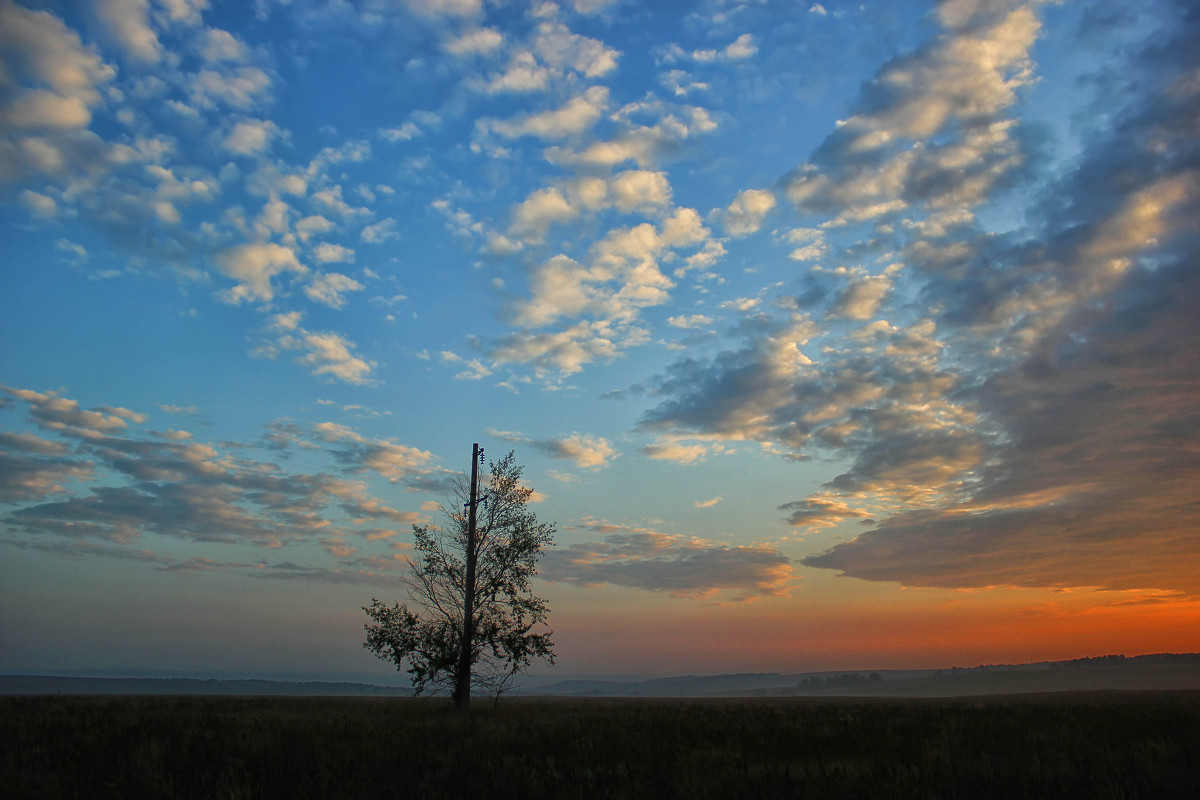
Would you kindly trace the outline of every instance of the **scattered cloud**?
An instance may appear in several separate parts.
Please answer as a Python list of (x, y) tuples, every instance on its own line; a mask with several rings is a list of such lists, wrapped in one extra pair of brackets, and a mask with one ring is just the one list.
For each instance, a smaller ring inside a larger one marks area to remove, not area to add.
[[(635, 529), (607, 535), (602, 541), (559, 546), (542, 556), (540, 575), (547, 580), (571, 583), (586, 587), (599, 587), (607, 584), (668, 593), (677, 597), (709, 599), (728, 597), (734, 602), (744, 602), (767, 596), (785, 596), (795, 580), (788, 558), (775, 549), (766, 545), (730, 546), (682, 536)], [(610, 531), (614, 526), (597, 523), (585, 526)]]
[(724, 227), (731, 236), (743, 236), (757, 231), (761, 228), (764, 218), (777, 205), (774, 193), (768, 190), (747, 189), (739, 193), (724, 213)]
[(506, 441), (528, 444), (536, 450), (552, 458), (571, 460), (578, 468), (596, 468), (608, 466), (619, 454), (608, 440), (597, 436), (575, 433), (551, 439), (533, 439), (514, 432), (500, 431), (489, 431), (489, 434)]

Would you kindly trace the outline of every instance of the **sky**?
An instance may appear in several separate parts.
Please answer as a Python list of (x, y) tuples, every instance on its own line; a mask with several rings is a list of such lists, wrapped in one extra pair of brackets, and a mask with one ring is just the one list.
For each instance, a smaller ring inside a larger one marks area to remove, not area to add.
[(1200, 649), (1200, 50), (1200, 7), (1182, 0), (855, 2), (559, 0), (0, 0), (0, 672), (400, 680), (361, 646), (369, 600), (401, 600), (413, 525), (431, 523), (477, 441), (492, 460), (515, 450), (540, 520), (557, 523), (556, 545), (543, 556), (535, 590), (549, 601), (558, 661), (536, 678), (943, 667)]

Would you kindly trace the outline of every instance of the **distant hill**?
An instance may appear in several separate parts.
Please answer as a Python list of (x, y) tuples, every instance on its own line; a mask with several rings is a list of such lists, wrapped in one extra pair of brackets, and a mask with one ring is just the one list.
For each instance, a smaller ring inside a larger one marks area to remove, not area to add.
[[(589, 697), (747, 697), (764, 696), (859, 697), (948, 697), (1102, 690), (1135, 691), (1174, 690), (1200, 690), (1200, 653), (1129, 656), (1114, 655), (1063, 661), (926, 670), (837, 671), (793, 674), (761, 673), (669, 677), (632, 681), (596, 680), (567, 680), (516, 693), (525, 695)], [(411, 696), (411, 689), (349, 682), (297, 682), (251, 679), (225, 679), (25, 676), (0, 676), (0, 695), (82, 694), (300, 696)]]
[(0, 694), (10, 695), (59, 694), (184, 695), (306, 696), (407, 696), (412, 694), (412, 689), (345, 682), (294, 682), (253, 679), (230, 680), (179, 678), (125, 678), (37, 676), (0, 676)]
[(539, 688), (537, 694), (567, 696), (636, 697), (858, 696), (865, 697), (954, 697), (984, 695), (1101, 690), (1138, 691), (1200, 689), (1200, 654), (1160, 654), (1134, 657), (1106, 656), (1068, 661), (931, 670), (828, 672), (789, 674), (765, 673), (711, 676), (688, 676), (624, 682), (596, 680), (564, 681)]

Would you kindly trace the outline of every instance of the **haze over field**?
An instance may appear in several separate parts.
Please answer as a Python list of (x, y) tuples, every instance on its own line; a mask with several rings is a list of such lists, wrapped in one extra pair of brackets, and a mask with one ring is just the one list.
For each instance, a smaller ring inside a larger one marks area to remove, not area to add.
[(909, 669), (1200, 649), (1200, 9), (1186, 0), (962, 0), (864, 3), (427, 0), (103, 0), (0, 3), (0, 672), (187, 674), (386, 680), (395, 673), (361, 649), (364, 603), (401, 598), (412, 524), (430, 523), (477, 440), (495, 460), (514, 448), (543, 520), (558, 522), (558, 545), (543, 559), (537, 592), (549, 600), (561, 674), (603, 675)]

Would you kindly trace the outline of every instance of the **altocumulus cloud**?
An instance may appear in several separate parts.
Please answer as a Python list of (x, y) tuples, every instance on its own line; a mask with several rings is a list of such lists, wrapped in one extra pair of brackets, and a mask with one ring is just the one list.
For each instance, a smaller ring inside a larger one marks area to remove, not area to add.
[[(389, 507), (372, 494), (371, 477), (418, 486), (436, 476), (429, 453), (391, 441), (369, 439), (344, 426), (321, 422), (310, 429), (285, 421), (271, 425), (260, 445), (198, 442), (188, 431), (143, 429), (148, 416), (129, 409), (101, 406), (90, 408), (57, 393), (4, 387), (5, 414), (23, 407), (29, 422), (45, 434), (0, 432), (0, 501), (9, 508), (3, 515), (5, 545), (76, 555), (98, 555), (151, 562), (176, 572), (218, 569), (266, 569), (269, 565), (236, 560), (200, 562), (171, 554), (182, 541), (248, 546), (268, 552), (287, 546), (324, 542), (336, 563), (306, 566), (309, 574), (329, 580), (379, 581), (387, 571), (400, 568), (403, 556), (362, 553), (344, 541), (375, 542), (389, 538), (395, 531), (367, 525), (405, 525), (425, 518), (421, 514)], [(274, 462), (249, 458), (245, 452), (258, 446), (279, 455), (296, 447), (327, 459), (335, 469), (311, 472), (286, 471)]]
[(1095, 109), (1114, 121), (1087, 134), (1072, 169), (1031, 194), (1029, 224), (997, 236), (977, 228), (975, 209), (1007, 186), (1024, 180), (1039, 157), (1036, 138), (1012, 117), (1035, 66), (1029, 56), (1040, 30), (1036, 5), (1012, 3), (945, 3), (937, 12), (946, 32), (933, 43), (886, 65), (865, 90), (856, 113), (783, 182), (787, 198), (825, 234), (822, 246), (850, 263), (874, 255), (883, 270), (814, 268), (776, 303), (788, 316), (761, 311), (741, 328), (745, 346), (674, 363), (652, 388), (659, 401), (640, 422), (643, 430), (667, 437), (760, 442), (794, 459), (827, 453), (848, 466), (813, 494), (781, 505), (799, 529), (865, 520), (873, 529), (802, 562), (859, 578), (939, 587), (1025, 586), (1200, 591), (1200, 410), (1200, 374), (1194, 362), (1200, 347), (1200, 228), (1200, 147), (1193, 132), (1200, 110), (1195, 41), (1200, 34), (1200, 9), (1167, 3), (1158, 35), (1095, 77), (1102, 86), (1129, 75), (1141, 89), (1119, 97), (1098, 93)]
[(731, 546), (688, 537), (596, 523), (586, 527), (599, 532), (612, 532), (599, 542), (578, 543), (553, 549), (542, 556), (539, 573), (544, 579), (592, 587), (608, 584), (669, 593), (674, 596), (709, 599), (727, 596), (736, 603), (761, 597), (786, 595), (794, 579), (789, 559), (773, 547), (765, 545)]

